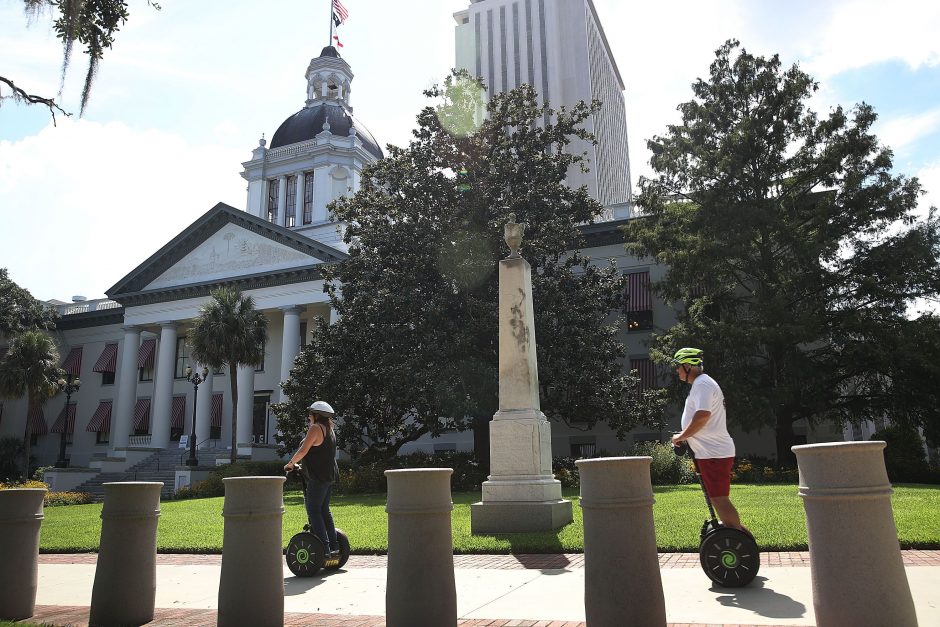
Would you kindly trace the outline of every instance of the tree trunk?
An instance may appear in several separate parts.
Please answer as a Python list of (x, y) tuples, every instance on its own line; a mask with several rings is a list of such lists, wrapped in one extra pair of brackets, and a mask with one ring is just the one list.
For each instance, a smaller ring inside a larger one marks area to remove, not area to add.
[(231, 436), (231, 444), (230, 463), (235, 465), (237, 458), (237, 413), (238, 401), (237, 378), (237, 364), (230, 363), (229, 365), (232, 400)]
[(474, 417), (472, 423), (474, 447), (474, 456), (484, 469), (489, 467), (490, 459), (490, 417)]
[(32, 398), (28, 398), (24, 442), (24, 469), (23, 480), (30, 480), (29, 471), (31, 448), (31, 418), (33, 411), (34, 402)]
[(796, 467), (796, 459), (791, 449), (796, 443), (793, 427), (793, 418), (789, 416), (778, 416), (775, 429), (776, 441), (777, 461), (780, 466)]

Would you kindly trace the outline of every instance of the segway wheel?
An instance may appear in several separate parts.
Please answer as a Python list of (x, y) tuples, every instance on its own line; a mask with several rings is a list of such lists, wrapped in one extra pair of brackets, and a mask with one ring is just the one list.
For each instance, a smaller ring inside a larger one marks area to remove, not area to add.
[(337, 539), (340, 546), (340, 560), (338, 568), (344, 566), (348, 561), (350, 554), (350, 544), (348, 536), (341, 529), (337, 529)]
[(323, 544), (314, 534), (307, 532), (301, 532), (294, 535), (289, 542), (285, 556), (288, 567), (295, 576), (302, 577), (312, 577), (324, 566), (325, 554)]
[(759, 549), (756, 543), (750, 535), (740, 530), (721, 527), (706, 536), (700, 546), (700, 562), (705, 573), (716, 584), (723, 587), (741, 587), (750, 583), (756, 576), (760, 567)]

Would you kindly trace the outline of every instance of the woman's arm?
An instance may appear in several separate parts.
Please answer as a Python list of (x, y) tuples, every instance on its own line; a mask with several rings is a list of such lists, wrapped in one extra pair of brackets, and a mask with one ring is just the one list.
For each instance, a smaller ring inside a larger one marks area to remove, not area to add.
[(291, 457), (289, 461), (284, 467), (285, 471), (289, 471), (293, 469), (297, 462), (301, 460), (312, 447), (322, 444), (324, 440), (324, 436), (322, 428), (317, 424), (313, 424), (309, 429), (299, 449)]

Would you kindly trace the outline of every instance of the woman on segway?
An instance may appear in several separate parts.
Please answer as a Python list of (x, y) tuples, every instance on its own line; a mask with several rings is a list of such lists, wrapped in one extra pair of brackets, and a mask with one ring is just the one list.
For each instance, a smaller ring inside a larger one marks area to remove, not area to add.
[(335, 525), (329, 505), (332, 486), (339, 478), (339, 471), (336, 459), (336, 437), (334, 432), (332, 418), (335, 413), (332, 407), (324, 401), (317, 401), (309, 406), (309, 423), (306, 435), (299, 448), (284, 467), (285, 471), (291, 472), (299, 462), (306, 481), (306, 488), (304, 499), (311, 531), (322, 541), (324, 547), (328, 547), (328, 558), (335, 558), (339, 556), (340, 550)]

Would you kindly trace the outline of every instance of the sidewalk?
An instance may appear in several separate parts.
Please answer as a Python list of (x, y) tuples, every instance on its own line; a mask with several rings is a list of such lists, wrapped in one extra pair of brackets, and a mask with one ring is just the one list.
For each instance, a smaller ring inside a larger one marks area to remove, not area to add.
[[(551, 555), (455, 555), (459, 625), (497, 627), (572, 627), (584, 625), (583, 588), (583, 554)], [(699, 568), (697, 554), (659, 554), (669, 624), (674, 627), (695, 626), (765, 626), (814, 625), (808, 552), (764, 553), (759, 576), (750, 586), (740, 589), (714, 588)], [(285, 625), (314, 625), (328, 627), (376, 627), (384, 625), (386, 556), (352, 556), (343, 570), (308, 579), (295, 578), (285, 567)], [(156, 619), (149, 625), (168, 626), (215, 625), (221, 555), (157, 555)], [(87, 623), (96, 554), (43, 554), (40, 559), (36, 614), (29, 622), (84, 627)], [(920, 625), (940, 625), (940, 551), (902, 551)]]

